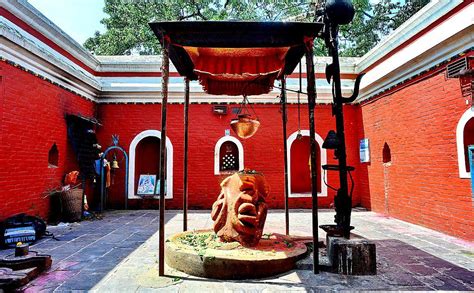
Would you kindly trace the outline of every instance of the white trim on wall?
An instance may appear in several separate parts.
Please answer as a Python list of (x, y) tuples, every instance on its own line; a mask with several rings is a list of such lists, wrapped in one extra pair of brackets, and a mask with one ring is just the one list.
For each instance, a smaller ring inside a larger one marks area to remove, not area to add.
[[(161, 140), (161, 131), (155, 130), (145, 130), (135, 136), (135, 137), (130, 144), (129, 151), (129, 171), (128, 194), (128, 199), (139, 199), (143, 198), (135, 193), (135, 170), (136, 152), (136, 148), (139, 142), (143, 139), (147, 137), (155, 137)], [(167, 182), (166, 190), (167, 192), (165, 198), (168, 199), (173, 199), (173, 147), (170, 139), (166, 136), (166, 155), (167, 159), (166, 166), (166, 184)], [(155, 195), (154, 198), (159, 198), (159, 195)], [(157, 177), (159, 176), (157, 173)]]
[(456, 131), (456, 135), (457, 151), (458, 158), (459, 178), (471, 178), (470, 174), (467, 170), (465, 164), (465, 160), (466, 160), (465, 156), (464, 147), (464, 130), (465, 126), (470, 119), (474, 119), (474, 107), (470, 107), (461, 117), (457, 125)]
[[(320, 156), (321, 168), (319, 172), (321, 180), (321, 192), (317, 192), (319, 197), (327, 197), (327, 185), (323, 183), (327, 181), (327, 172), (323, 172), (322, 166), (327, 164), (327, 149), (322, 148), (323, 140), (316, 132), (315, 134), (315, 138), (318, 145), (320, 149)], [(311, 197), (311, 193), (292, 193), (291, 188), (291, 146), (293, 142), (297, 139), (297, 132), (292, 133), (287, 140), (288, 149), (287, 147), (287, 154), (288, 162), (287, 160), (288, 175), (288, 179), (289, 197)], [(301, 136), (310, 136), (309, 130), (301, 130)]]
[[(360, 102), (385, 90), (396, 85), (409, 78), (428, 70), (439, 63), (471, 48), (474, 40), (472, 32), (474, 25), (472, 21), (472, 16), (474, 13), (474, 4), (470, 4), (449, 18), (414, 40), (411, 43), (397, 51), (391, 56), (369, 70), (362, 80), (360, 86), (360, 95), (355, 102)], [(362, 57), (356, 68), (356, 72), (361, 72), (366, 69), (383, 56), (396, 49), (397, 45), (402, 44), (402, 39), (396, 41), (396, 37), (403, 38), (403, 35), (394, 32), (390, 36), (395, 42), (391, 43), (383, 42), (378, 46), (391, 46), (384, 55), (379, 56), (377, 52), (371, 51)], [(451, 3), (460, 2), (459, 0), (453, 1), (439, 1), (434, 1), (442, 6), (450, 7)], [(428, 27), (428, 23), (421, 23), (420, 29)], [(426, 17), (430, 16), (430, 11), (426, 11)], [(417, 19), (412, 18), (406, 23)], [(439, 16), (446, 14), (450, 9)], [(377, 56), (375, 59), (371, 56)]]
[(243, 146), (239, 140), (235, 137), (228, 135), (229, 136), (224, 136), (220, 138), (217, 142), (215, 146), (214, 159), (214, 175), (219, 175), (221, 174), (220, 169), (220, 153), (219, 155), (221, 145), (225, 142), (230, 141), (236, 144), (239, 154), (239, 170), (245, 169), (244, 168), (244, 153)]
[(387, 36), (386, 36), (373, 48), (363, 56), (360, 59), (357, 65), (357, 72), (364, 72), (370, 65), (376, 62), (405, 42), (446, 14), (464, 1), (462, 0), (452, 0), (448, 1), (444, 0), (433, 0), (408, 19), (395, 30)]
[(0, 47), (0, 56), (36, 73), (46, 77), (64, 87), (77, 92), (85, 96), (89, 99), (97, 101), (96, 93), (101, 87), (95, 77), (71, 61), (31, 35), (2, 16), (0, 16)]

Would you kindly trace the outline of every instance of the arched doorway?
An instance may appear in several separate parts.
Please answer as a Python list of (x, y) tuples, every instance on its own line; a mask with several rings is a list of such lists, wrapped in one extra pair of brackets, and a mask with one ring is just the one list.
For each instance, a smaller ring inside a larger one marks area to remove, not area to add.
[(392, 164), (392, 160), (391, 149), (388, 143), (386, 141), (382, 149), (382, 162), (384, 174), (384, 210), (386, 215), (390, 215), (389, 206), (390, 183), (390, 173), (389, 171)]
[[(136, 148), (135, 171), (134, 189), (137, 194), (138, 190), (140, 175), (145, 174), (155, 175), (158, 179), (160, 172), (160, 138), (150, 136), (144, 138), (137, 144)], [(157, 179), (156, 180), (156, 185), (157, 183)]]
[(474, 145), (474, 118), (471, 118), (465, 125), (464, 127), (463, 140), (464, 147), (465, 163), (466, 172), (470, 173), (471, 172), (468, 157), (469, 159), (468, 150), (468, 146), (473, 145)]
[[(157, 130), (146, 130), (137, 135), (131, 142), (129, 151), (130, 157), (128, 195), (130, 199), (141, 198), (137, 193), (138, 181), (140, 179), (140, 175), (147, 174), (156, 175), (156, 183), (158, 182), (160, 161), (160, 148), (161, 132)], [(173, 148), (171, 142), (167, 136), (166, 141), (166, 171), (165, 175), (166, 179), (166, 194), (165, 198), (173, 198)], [(160, 195), (155, 194), (155, 198)]]
[[(311, 197), (311, 184), (310, 161), (310, 139), (308, 130), (301, 130), (302, 138), (297, 138), (298, 132), (291, 134), (287, 141), (288, 145), (289, 195), (291, 197)], [(316, 134), (316, 140), (318, 147), (316, 153), (316, 167), (318, 171), (317, 186), (318, 184), (318, 196), (327, 196), (327, 187), (324, 183), (327, 178), (327, 174), (323, 173), (321, 166), (327, 163), (327, 154), (326, 150), (321, 148), (323, 141), (321, 137)]]
[(467, 149), (469, 145), (474, 145), (474, 107), (471, 107), (464, 113), (458, 123), (456, 131), (458, 162), (459, 174), (460, 178), (470, 178), (470, 169), (468, 160), (468, 149)]

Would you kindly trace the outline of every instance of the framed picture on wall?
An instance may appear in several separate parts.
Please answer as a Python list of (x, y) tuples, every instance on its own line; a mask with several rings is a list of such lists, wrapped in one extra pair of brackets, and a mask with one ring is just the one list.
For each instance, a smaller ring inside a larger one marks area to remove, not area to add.
[(156, 175), (142, 174), (141, 174), (139, 178), (137, 192), (138, 195), (153, 195), (155, 190), (156, 184)]

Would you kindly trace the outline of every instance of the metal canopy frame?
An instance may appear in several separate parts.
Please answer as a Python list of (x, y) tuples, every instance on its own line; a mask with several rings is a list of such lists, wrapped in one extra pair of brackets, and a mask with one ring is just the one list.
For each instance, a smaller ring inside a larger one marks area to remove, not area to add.
[[(307, 75), (307, 89), (310, 137), (311, 142), (310, 149), (312, 166), (316, 166), (316, 150), (314, 110), (316, 102), (315, 77), (313, 59), (313, 41), (325, 24), (318, 22), (313, 23), (279, 22), (214, 22), (190, 21), (192, 22), (158, 22), (149, 24), (162, 45), (162, 108), (161, 141), (165, 141), (166, 137), (167, 106), (169, 71), (169, 64), (170, 58), (180, 74), (185, 77), (184, 112), (184, 161), (183, 230), (187, 230), (188, 146), (188, 137), (189, 81), (197, 79), (193, 63), (183, 46), (226, 48), (269, 48), (285, 46), (290, 47), (285, 57), (284, 67), (280, 71), (278, 78), (282, 83), (281, 93), (283, 132), (283, 141), (285, 149), (283, 153), (285, 162), (287, 161), (286, 122), (286, 87), (285, 76), (291, 74), (304, 55), (306, 57)], [(165, 144), (161, 144), (160, 177), (160, 202), (159, 257), (159, 275), (164, 276), (164, 261), (165, 223), (164, 219), (165, 203), (164, 183), (165, 171)], [(312, 196), (312, 224), (314, 255), (313, 269), (314, 273), (319, 273), (318, 228), (317, 168), (311, 168)], [(289, 234), (288, 183), (288, 175), (287, 164), (285, 163), (284, 179), (285, 183), (285, 209), (286, 233)]]
[(280, 79), (287, 75), (291, 74), (304, 55), (306, 50), (305, 43), (315, 38), (323, 27), (323, 23), (279, 22), (258, 22), (236, 21), (172, 21), (168, 22), (158, 22), (150, 23), (151, 28), (162, 45), (167, 42), (169, 57), (180, 75), (186, 77), (190, 80), (197, 80), (197, 76), (194, 70), (194, 65), (189, 55), (183, 47), (187, 46), (192, 47), (221, 48), (263, 48), (290, 47), (285, 57), (285, 66), (278, 77)]

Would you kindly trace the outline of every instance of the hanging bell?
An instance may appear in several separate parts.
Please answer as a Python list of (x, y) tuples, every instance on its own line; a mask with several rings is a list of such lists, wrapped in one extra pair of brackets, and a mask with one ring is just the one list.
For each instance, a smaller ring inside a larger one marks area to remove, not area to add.
[(230, 125), (233, 130), (240, 138), (245, 139), (252, 137), (256, 132), (260, 126), (260, 122), (256, 119), (252, 118), (251, 115), (247, 114), (241, 114), (237, 116), (239, 117), (238, 118), (232, 119)]
[(303, 136), (300, 129), (298, 129), (296, 138), (297, 140), (301, 140), (303, 137)]
[(340, 143), (336, 133), (334, 130), (330, 130), (328, 133), (326, 138), (323, 143), (322, 148), (329, 149), (336, 149), (339, 147)]
[(119, 169), (118, 161), (117, 160), (115, 155), (112, 161), (111, 168), (112, 169)]

